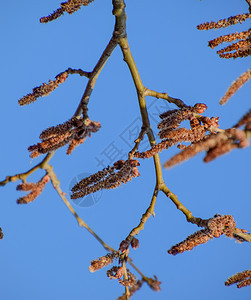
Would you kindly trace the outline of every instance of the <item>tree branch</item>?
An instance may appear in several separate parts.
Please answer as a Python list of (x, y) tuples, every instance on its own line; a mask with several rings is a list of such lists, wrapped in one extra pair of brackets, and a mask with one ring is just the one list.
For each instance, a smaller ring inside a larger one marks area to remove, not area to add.
[(172, 200), (172, 202), (176, 205), (177, 209), (181, 211), (186, 217), (187, 221), (191, 223), (196, 224), (200, 227), (203, 227), (206, 221), (200, 218), (193, 217), (192, 213), (179, 201), (177, 196), (169, 190), (169, 189), (164, 182), (160, 187), (160, 189), (168, 198)]
[(157, 198), (158, 192), (158, 191), (157, 187), (156, 187), (153, 194), (150, 205), (149, 206), (144, 214), (143, 214), (139, 224), (137, 227), (133, 228), (127, 237), (126, 240), (131, 241), (134, 236), (138, 234), (139, 234), (140, 231), (144, 229), (144, 226), (146, 222), (150, 217), (152, 214), (154, 217), (154, 210)]
[(10, 182), (14, 182), (18, 180), (23, 180), (21, 181), (26, 182), (27, 177), (31, 175), (34, 172), (39, 169), (44, 169), (44, 167), (50, 160), (53, 157), (54, 153), (55, 152), (51, 152), (47, 154), (42, 161), (32, 168), (26, 172), (17, 174), (12, 176), (7, 176), (6, 179), (0, 182), (0, 186), (4, 186), (8, 183)]
[(146, 87), (144, 94), (145, 92), (145, 96), (149, 96), (166, 100), (170, 103), (173, 103), (180, 108), (184, 108), (188, 106), (181, 100), (176, 98), (169, 97), (167, 93), (161, 93), (151, 90), (147, 88)]
[(99, 75), (108, 59), (111, 55), (113, 51), (116, 47), (118, 43), (117, 44), (117, 40), (113, 37), (112, 37), (109, 42), (105, 49), (96, 65), (93, 70), (89, 75), (89, 80), (87, 84), (86, 88), (82, 97), (79, 105), (74, 115), (75, 116), (79, 116), (82, 112), (84, 118), (88, 118), (88, 110), (87, 106), (89, 102), (90, 97), (94, 88), (96, 81)]

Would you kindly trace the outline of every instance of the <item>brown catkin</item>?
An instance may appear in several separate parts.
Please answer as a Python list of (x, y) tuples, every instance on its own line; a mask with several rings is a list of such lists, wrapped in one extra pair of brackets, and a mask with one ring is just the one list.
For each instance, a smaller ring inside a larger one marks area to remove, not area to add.
[(113, 259), (117, 259), (118, 258), (118, 254), (115, 252), (111, 252), (113, 253), (108, 253), (108, 254), (97, 259), (91, 261), (91, 265), (89, 266), (89, 270), (90, 272), (94, 272), (101, 269), (110, 264), (113, 263)]
[(238, 146), (237, 144), (233, 144), (231, 141), (222, 141), (224, 142), (218, 143), (215, 147), (208, 150), (206, 155), (203, 160), (205, 163), (210, 162), (220, 156), (227, 153), (236, 148), (238, 148)]
[(231, 215), (215, 215), (214, 217), (203, 221), (206, 221), (204, 225), (202, 226), (206, 228), (196, 232), (189, 236), (183, 241), (171, 247), (168, 251), (169, 254), (175, 255), (179, 253), (183, 253), (183, 252), (192, 250), (196, 246), (206, 243), (213, 238), (217, 238), (224, 234), (228, 237), (232, 238), (234, 232), (236, 228), (236, 223)]
[(69, 146), (66, 153), (71, 154), (75, 147), (84, 142), (86, 138), (91, 136), (91, 133), (97, 132), (101, 126), (99, 122), (92, 121), (88, 119), (74, 117), (70, 119), (70, 120), (56, 126), (53, 126), (43, 131), (40, 135), (42, 142), (31, 146), (27, 149), (31, 152), (30, 156), (33, 158), (36, 157), (40, 154), (44, 154), (57, 149), (69, 143)]
[(250, 29), (246, 31), (233, 33), (221, 36), (214, 39), (208, 42), (209, 43), (209, 47), (214, 48), (220, 44), (224, 43), (225, 42), (231, 42), (235, 40), (244, 40), (249, 37), (249, 36), (251, 33), (251, 29)]
[(32, 93), (25, 96), (18, 101), (19, 105), (24, 106), (22, 105), (26, 105), (36, 101), (36, 99), (40, 97), (47, 96), (54, 90), (62, 83), (65, 82), (66, 79), (68, 75), (67, 72), (62, 72), (64, 73), (59, 74), (54, 81), (50, 80), (48, 84), (47, 83), (43, 83), (41, 86), (37, 87), (34, 88)]
[(244, 22), (246, 19), (251, 18), (251, 14), (247, 13), (243, 13), (245, 14), (235, 15), (237, 16), (232, 16), (226, 19), (222, 19), (216, 22), (212, 21), (213, 22), (208, 22), (198, 25), (197, 28), (199, 30), (206, 30), (223, 28), (240, 23)]
[(137, 158), (143, 158), (143, 159), (152, 157), (154, 155), (176, 144), (171, 140), (162, 140), (161, 142), (153, 146), (151, 149), (144, 152), (135, 152), (134, 157)]
[(242, 288), (243, 287), (250, 286), (251, 284), (251, 278), (247, 279), (245, 279), (241, 282), (237, 284), (237, 288)]
[(114, 163), (113, 167), (108, 166), (107, 168), (92, 175), (86, 178), (85, 178), (75, 185), (72, 189), (73, 194), (71, 195), (71, 199), (75, 199), (80, 198), (103, 189), (113, 189), (119, 187), (123, 183), (125, 184), (134, 178), (139, 176), (139, 173), (137, 167), (140, 163), (136, 160), (128, 160), (126, 161), (120, 160)]
[(207, 155), (204, 159), (205, 162), (208, 162), (236, 148), (244, 148), (249, 146), (249, 141), (246, 137), (245, 132), (241, 130), (233, 128), (231, 128), (216, 134), (211, 134), (204, 137), (204, 139), (196, 143), (190, 145), (167, 161), (164, 165), (167, 168), (169, 168), (191, 158), (200, 152), (207, 151)]
[(112, 167), (108, 166), (108, 167), (103, 169), (102, 171), (98, 171), (97, 173), (90, 175), (90, 176), (83, 179), (72, 188), (72, 192), (74, 192), (83, 189), (92, 184), (100, 181), (109, 174), (111, 174), (114, 172), (115, 168), (116, 167)]
[(82, 5), (83, 6), (87, 6), (90, 3), (94, 1), (95, 0), (69, 0), (66, 2), (62, 2), (61, 4), (61, 8), (58, 9), (48, 16), (44, 17), (43, 16), (40, 20), (41, 23), (46, 23), (54, 20), (61, 16), (64, 12), (71, 14), (80, 9)]
[(31, 192), (25, 196), (19, 198), (17, 201), (18, 204), (26, 204), (31, 202), (35, 200), (42, 192), (46, 184), (49, 182), (50, 178), (48, 175), (45, 175), (45, 176), (41, 178), (41, 180), (34, 184), (30, 183), (26, 183), (20, 184), (17, 186), (17, 190), (24, 191), (30, 190)]
[(203, 140), (198, 142), (199, 143), (192, 144), (188, 146), (183, 150), (174, 156), (164, 164), (164, 167), (169, 168), (184, 161), (189, 159), (199, 153), (205, 150), (215, 147), (216, 144), (227, 139), (226, 135), (223, 133), (219, 133), (217, 134), (212, 134), (208, 136), (206, 136)]
[(70, 155), (75, 148), (75, 147), (80, 145), (80, 144), (84, 143), (85, 139), (73, 139), (69, 144), (68, 148), (66, 152), (67, 155)]
[(244, 51), (248, 50), (248, 49), (250, 46), (250, 41), (248, 40), (242, 40), (240, 41), (239, 41), (223, 48), (217, 51), (217, 54), (222, 54), (226, 52), (230, 52), (236, 50)]
[(163, 130), (159, 132), (159, 135), (161, 139), (166, 138), (164, 139), (170, 140), (175, 144), (185, 141), (190, 142), (196, 142), (204, 138), (205, 132), (204, 126), (201, 126), (199, 125), (189, 130), (186, 128), (179, 128), (175, 130), (169, 131)]
[(210, 230), (208, 229), (203, 229), (199, 231), (198, 231), (191, 235), (186, 238), (187, 239), (171, 247), (168, 251), (169, 254), (175, 255), (179, 253), (183, 253), (183, 252), (192, 250), (195, 247), (202, 244), (206, 243), (211, 239), (213, 238), (213, 235), (212, 235)]
[(58, 18), (62, 15), (63, 15), (64, 11), (62, 8), (60, 8), (54, 11), (53, 12), (53, 13), (47, 16), (40, 18), (40, 23), (47, 23), (54, 20)]
[(230, 215), (217, 215), (214, 217), (209, 219), (207, 224), (207, 228), (211, 231), (212, 235), (216, 238), (220, 237), (223, 233), (224, 234), (228, 237), (232, 238), (233, 236), (234, 231), (236, 228), (236, 224), (232, 216)]
[(228, 89), (224, 96), (221, 98), (220, 103), (221, 105), (226, 104), (231, 97), (248, 81), (251, 77), (251, 69), (249, 69), (245, 72), (234, 81)]
[(24, 182), (26, 183), (22, 183), (17, 186), (16, 189), (22, 191), (29, 191), (35, 188), (36, 184), (37, 183), (28, 183)]
[[(43, 131), (42, 132), (40, 135), (40, 139), (42, 139), (42, 140), (57, 136), (57, 135), (64, 134), (75, 126), (77, 126), (77, 124), (82, 122), (82, 119), (79, 119), (78, 121), (77, 117), (74, 117), (69, 120), (65, 122), (54, 127), (55, 126), (50, 127)], [(83, 124), (78, 124), (81, 125)]]
[(238, 128), (244, 125), (251, 124), (251, 108), (239, 121), (236, 125), (233, 126), (237, 128)]
[(251, 55), (251, 49), (249, 48), (250, 49), (242, 50), (238, 50), (234, 52), (228, 53), (222, 53), (218, 55), (222, 58), (230, 59), (231, 58), (235, 59), (239, 57), (241, 58), (242, 57), (246, 57), (250, 55)]
[(231, 286), (229, 285), (237, 284), (237, 287), (240, 288), (250, 285), (251, 285), (251, 270), (245, 270), (229, 277), (225, 283), (226, 286)]
[(158, 124), (158, 129), (173, 129), (178, 127), (182, 121), (189, 119), (192, 115), (193, 117), (192, 108), (186, 108), (184, 109), (178, 109), (170, 111), (160, 114), (160, 118), (163, 120)]
[[(198, 115), (204, 112), (208, 107), (203, 103), (196, 103), (193, 107), (189, 106), (180, 109), (170, 110), (160, 114), (160, 118), (163, 120), (157, 125), (160, 130), (158, 134), (162, 140), (161, 142), (151, 147), (151, 149), (141, 153), (137, 151), (134, 153), (134, 157), (139, 158), (149, 158), (165, 149), (166, 149), (184, 141), (185, 142), (190, 142), (192, 143), (197, 142), (203, 139), (205, 135), (207, 130), (213, 125), (218, 126), (218, 118), (207, 118), (208, 120), (206, 123), (205, 121), (205, 117)], [(178, 128), (181, 122), (189, 119), (191, 130), (184, 127)], [(179, 146), (180, 147), (187, 147), (185, 146)], [(210, 122), (210, 126), (209, 125), (208, 122)], [(200, 124), (203, 123), (203, 125)]]

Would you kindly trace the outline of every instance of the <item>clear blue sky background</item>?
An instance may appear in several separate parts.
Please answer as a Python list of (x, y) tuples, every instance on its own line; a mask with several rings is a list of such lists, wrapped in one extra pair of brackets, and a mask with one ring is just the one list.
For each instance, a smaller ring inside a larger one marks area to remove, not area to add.
[[(0, 50), (1, 70), (0, 77), (1, 117), (0, 178), (25, 171), (39, 162), (41, 158), (30, 160), (27, 146), (38, 142), (39, 133), (47, 127), (64, 122), (72, 116), (83, 93), (87, 80), (76, 75), (72, 76), (48, 97), (38, 99), (37, 103), (24, 107), (19, 107), (16, 101), (36, 87), (69, 67), (90, 71), (100, 56), (112, 33), (114, 23), (111, 0), (98, 0), (70, 16), (66, 15), (51, 23), (40, 24), (39, 19), (59, 7), (60, 0), (4, 1), (1, 6), (0, 17), (1, 46)], [(250, 27), (250, 20), (240, 25), (216, 31), (200, 32), (195, 26), (205, 21), (215, 20), (248, 11), (246, 1), (207, 1), (189, 0), (173, 1), (127, 0), (127, 6), (129, 43), (145, 86), (181, 99), (192, 105), (199, 101), (208, 104), (207, 116), (220, 116), (220, 128), (230, 127), (248, 110), (250, 103), (250, 82), (239, 91), (226, 106), (222, 107), (217, 103), (233, 80), (250, 67), (250, 59), (222, 60), (207, 45), (207, 41), (222, 34), (244, 30)], [(89, 233), (78, 227), (77, 223), (50, 184), (33, 204), (21, 206), (16, 204), (16, 200), (22, 193), (15, 191), (16, 183), (11, 183), (0, 190), (0, 225), (5, 235), (0, 242), (0, 298), (5, 300), (30, 299), (115, 299), (125, 291), (117, 282), (107, 279), (105, 269), (92, 274), (87, 270), (91, 260), (104, 255), (105, 251)], [(197, 230), (197, 226), (187, 223), (184, 217), (164, 195), (160, 194), (155, 208), (156, 218), (150, 218), (139, 237), (140, 247), (135, 251), (131, 250), (131, 256), (138, 267), (147, 276), (157, 275), (162, 282), (162, 291), (156, 294), (145, 285), (133, 299), (211, 299), (250, 300), (250, 288), (224, 287), (224, 281), (232, 274), (250, 268), (250, 247), (247, 243), (239, 244), (224, 237), (209, 242), (189, 252), (173, 257), (165, 251)], [(58, 150), (51, 162), (69, 199), (69, 185), (78, 174), (95, 172), (102, 168), (96, 160), (103, 160), (104, 165), (111, 164), (129, 151), (135, 137), (127, 135), (139, 124), (139, 112), (135, 90), (126, 65), (122, 59), (121, 50), (117, 48), (99, 77), (89, 105), (90, 118), (101, 122), (102, 128), (69, 156), (65, 154), (66, 148)], [(250, 148), (242, 150), (237, 150), (208, 164), (202, 162), (203, 155), (199, 155), (187, 162), (163, 173), (168, 186), (195, 215), (202, 218), (212, 217), (216, 213), (233, 215), (239, 228), (250, 229)], [(153, 160), (144, 160), (139, 169), (141, 176), (130, 183), (116, 190), (103, 192), (97, 204), (90, 207), (72, 204), (78, 213), (107, 243), (116, 248), (138, 222), (149, 204), (155, 183)], [(154, 102), (150, 98), (146, 101), (156, 119), (156, 111), (167, 109), (166, 103), (161, 100)], [(111, 162), (105, 154), (112, 143), (124, 151)], [(160, 154), (163, 163), (178, 150), (172, 149)], [(39, 172), (30, 177), (31, 181), (38, 180), (43, 174)], [(156, 132), (156, 124), (152, 118), (153, 127)]]

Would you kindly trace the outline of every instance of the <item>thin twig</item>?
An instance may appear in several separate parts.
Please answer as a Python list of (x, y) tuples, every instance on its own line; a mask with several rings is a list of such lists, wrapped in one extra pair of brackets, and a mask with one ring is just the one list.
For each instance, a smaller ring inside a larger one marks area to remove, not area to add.
[(180, 108), (184, 108), (188, 106), (181, 100), (176, 98), (169, 97), (167, 93), (161, 93), (151, 90), (147, 88), (145, 90), (145, 96), (149, 96), (154, 97), (158, 99), (162, 99), (166, 100), (170, 103), (172, 103), (179, 107)]
[(160, 187), (160, 189), (168, 198), (172, 200), (172, 202), (176, 205), (177, 209), (181, 211), (186, 217), (187, 221), (191, 223), (196, 224), (200, 227), (204, 226), (204, 224), (206, 221), (200, 218), (193, 217), (192, 213), (179, 201), (177, 196), (169, 190), (169, 189), (164, 182)]
[[(46, 170), (51, 180), (53, 186), (60, 197), (64, 202), (67, 207), (71, 212), (76, 219), (80, 227), (84, 227), (90, 234), (96, 238), (99, 243), (103, 246), (106, 251), (111, 252), (115, 252), (117, 251), (103, 241), (78, 215), (73, 208), (65, 196), (64, 192), (62, 191), (60, 187), (60, 183), (56, 176), (55, 172), (54, 172), (52, 167), (48, 164), (47, 164), (42, 168)], [(148, 278), (132, 263), (132, 259), (128, 256), (128, 262), (142, 277), (146, 282)]]
[[(146, 105), (145, 98), (145, 87), (144, 87), (131, 52), (127, 38), (120, 38), (119, 43), (120, 47), (122, 51), (124, 58), (124, 60), (127, 64), (131, 73), (137, 93), (138, 97), (138, 101), (140, 109), (142, 121), (143, 125), (146, 130), (149, 142), (151, 146), (155, 146), (156, 142), (153, 132), (151, 128)], [(163, 182), (162, 170), (160, 159), (158, 154), (153, 155), (155, 167), (156, 176), (156, 180), (157, 184), (159, 184)]]
[(117, 40), (113, 37), (112, 37), (109, 42), (105, 49), (96, 65), (93, 70), (89, 75), (89, 80), (79, 105), (74, 115), (75, 116), (79, 116), (82, 112), (85, 119), (86, 118), (88, 117), (88, 110), (87, 106), (89, 102), (90, 97), (94, 88), (96, 81), (100, 73), (108, 59), (111, 55), (113, 51), (116, 47), (118, 43), (117, 44)]
[(31, 175), (34, 172), (39, 169), (43, 169), (43, 168), (50, 160), (53, 157), (54, 153), (55, 152), (51, 152), (47, 154), (42, 161), (32, 168), (26, 172), (17, 174), (12, 176), (7, 176), (6, 179), (0, 182), (0, 186), (4, 186), (8, 183), (10, 182), (14, 182), (18, 180), (23, 180), (21, 181), (26, 182), (27, 177)]
[(46, 170), (51, 180), (53, 186), (59, 195), (73, 215), (76, 219), (80, 227), (83, 227), (89, 231), (102, 245), (107, 251), (116, 251), (108, 245), (91, 229), (78, 215), (73, 208), (70, 203), (65, 196), (65, 193), (61, 190), (60, 185), (60, 183), (56, 176), (55, 171), (54, 173), (53, 169), (51, 165), (47, 164), (42, 168)]
[(234, 235), (239, 237), (244, 240), (248, 242), (251, 242), (251, 234), (249, 233), (245, 233), (240, 230), (241, 229), (236, 228), (234, 232)]
[[(123, 271), (124, 273), (123, 278), (124, 276), (124, 281), (127, 281), (128, 280), (128, 276), (127, 271), (125, 258), (122, 263)], [(125, 286), (125, 290), (126, 300), (129, 300), (130, 294), (128, 286)]]
[(151, 216), (152, 214), (154, 217), (154, 210), (158, 193), (158, 189), (156, 188), (155, 188), (151, 201), (151, 202), (145, 213), (143, 214), (141, 219), (139, 225), (132, 229), (127, 238), (125, 239), (130, 241), (135, 235), (139, 234), (140, 231), (144, 229), (144, 226), (146, 222)]
[(90, 77), (91, 73), (89, 72), (84, 71), (81, 69), (75, 69), (69, 68), (65, 71), (63, 72), (67, 72), (69, 74), (79, 74), (80, 76), (84, 76), (88, 78)]
[(128, 157), (130, 158), (128, 159), (133, 159), (135, 152), (138, 150), (140, 143), (143, 139), (146, 132), (146, 129), (143, 125), (142, 127), (138, 137), (134, 142), (135, 142), (135, 146), (133, 148), (129, 153)]

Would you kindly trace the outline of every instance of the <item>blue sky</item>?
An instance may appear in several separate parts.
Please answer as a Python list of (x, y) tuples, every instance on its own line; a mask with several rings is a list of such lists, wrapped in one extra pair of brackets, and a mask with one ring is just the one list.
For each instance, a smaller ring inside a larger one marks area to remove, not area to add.
[[(72, 15), (67, 14), (48, 24), (40, 24), (39, 19), (59, 7), (60, 2), (55, 0), (33, 1), (2, 2), (0, 16), (1, 45), (0, 50), (1, 68), (0, 81), (2, 144), (0, 151), (1, 168), (0, 178), (27, 170), (39, 162), (40, 158), (31, 160), (27, 150), (28, 146), (36, 143), (42, 130), (68, 120), (75, 111), (88, 80), (77, 75), (72, 76), (48, 97), (41, 98), (31, 106), (19, 107), (17, 101), (37, 86), (70, 67), (91, 71), (111, 37), (114, 23), (111, 0), (97, 0)], [(181, 99), (189, 106), (201, 101), (208, 105), (207, 116), (220, 116), (220, 128), (232, 127), (250, 107), (250, 81), (223, 107), (219, 105), (219, 101), (232, 81), (250, 67), (250, 59), (222, 60), (207, 45), (207, 41), (222, 34), (249, 29), (250, 21), (218, 31), (197, 31), (196, 24), (247, 12), (246, 1), (197, 1), (168, 1), (130, 0), (126, 2), (128, 40), (139, 71), (145, 86)], [(0, 298), (5, 300), (22, 299), (115, 299), (125, 291), (116, 281), (109, 280), (106, 276), (106, 269), (92, 274), (88, 271), (90, 261), (104, 255), (105, 251), (89, 233), (78, 227), (76, 222), (50, 184), (47, 185), (42, 195), (31, 204), (22, 206), (16, 204), (16, 199), (22, 194), (16, 191), (16, 183), (11, 183), (0, 190), (0, 225), (5, 235), (0, 242), (0, 255), (1, 259), (0, 278), (1, 283)], [(133, 299), (213, 299), (250, 299), (250, 288), (225, 287), (224, 282), (229, 276), (245, 269), (250, 269), (250, 245), (237, 243), (224, 237), (209, 242), (189, 252), (173, 257), (165, 251), (197, 230), (196, 226), (186, 222), (184, 217), (164, 195), (160, 194), (155, 209), (156, 217), (149, 219), (144, 229), (139, 235), (140, 247), (130, 252), (134, 262), (146, 276), (157, 275), (162, 284), (162, 291), (156, 294), (145, 285)], [(137, 97), (128, 69), (122, 58), (121, 51), (117, 47), (100, 75), (89, 104), (89, 115), (92, 120), (99, 121), (103, 127), (68, 157), (65, 148), (58, 150), (51, 163), (61, 183), (61, 187), (69, 199), (69, 190), (73, 180), (82, 174), (91, 174), (103, 168), (99, 160), (105, 165), (111, 164), (125, 155), (133, 144), (133, 136), (129, 134), (140, 125)], [(204, 164), (200, 155), (170, 170), (163, 170), (167, 185), (197, 217), (210, 218), (216, 213), (233, 215), (239, 228), (250, 229), (250, 148), (234, 151), (208, 164)], [(72, 203), (77, 212), (107, 243), (116, 248), (138, 222), (149, 204), (155, 184), (154, 166), (152, 159), (141, 161), (140, 176), (117, 190), (107, 191), (89, 200), (98, 202), (88, 208), (86, 202)], [(147, 99), (153, 128), (156, 132), (156, 111), (176, 108), (161, 100)], [(162, 164), (178, 150), (174, 148), (160, 154)], [(107, 154), (108, 148), (115, 145), (120, 152), (111, 158)], [(30, 177), (30, 181), (37, 181), (44, 173), (39, 172)]]

